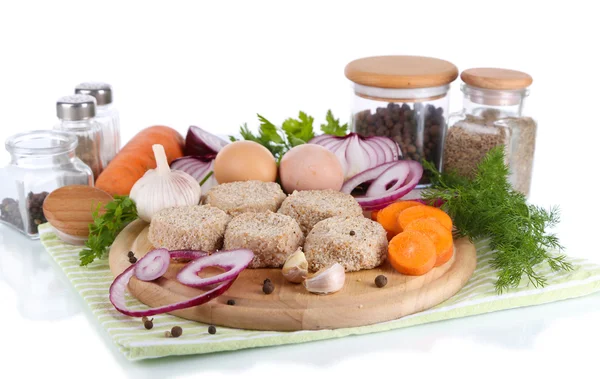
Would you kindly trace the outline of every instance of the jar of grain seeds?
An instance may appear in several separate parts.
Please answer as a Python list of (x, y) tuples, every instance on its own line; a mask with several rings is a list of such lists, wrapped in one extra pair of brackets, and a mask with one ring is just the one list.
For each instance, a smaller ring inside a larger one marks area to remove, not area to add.
[(461, 72), (463, 99), (463, 110), (459, 113), (450, 115), (444, 150), (443, 169), (447, 171), (455, 171), (462, 176), (473, 176), (476, 166), (489, 150), (501, 144), (505, 147), (506, 161), (510, 170), (510, 181), (514, 189), (528, 196), (530, 189), (533, 165), (537, 124), (532, 118), (523, 115), (524, 99), (528, 96), (532, 78), (528, 74), (518, 71), (494, 68), (473, 68)]
[[(389, 137), (399, 145), (403, 159), (420, 161), (424, 159), (433, 163), (437, 168), (441, 170), (443, 148), (448, 112), (450, 83), (458, 77), (458, 71), (455, 65), (447, 61), (434, 58), (415, 56), (375, 56), (352, 61), (345, 67), (345, 75), (353, 84), (353, 89), (351, 123), (353, 131), (363, 136), (378, 136)], [(429, 181), (425, 172), (418, 188), (426, 187)]]
[(9, 137), (6, 141), (5, 146), (11, 157), (10, 164), (0, 171), (0, 222), (10, 226), (33, 239), (38, 237), (38, 226), (46, 221), (43, 212), (42, 206), (47, 194), (60, 187), (73, 184), (93, 185), (93, 178), (91, 169), (76, 157), (75, 151), (78, 145), (77, 137), (69, 133), (45, 130), (38, 130), (19, 134)]
[(77, 137), (78, 143), (76, 151), (76, 155), (86, 164), (91, 168), (96, 180), (103, 169), (103, 163), (102, 144), (101, 125), (95, 120), (96, 112), (96, 102), (95, 98), (89, 95), (76, 94), (62, 97), (57, 101), (56, 106), (57, 116), (60, 121), (54, 128), (56, 130), (64, 131), (72, 134)]

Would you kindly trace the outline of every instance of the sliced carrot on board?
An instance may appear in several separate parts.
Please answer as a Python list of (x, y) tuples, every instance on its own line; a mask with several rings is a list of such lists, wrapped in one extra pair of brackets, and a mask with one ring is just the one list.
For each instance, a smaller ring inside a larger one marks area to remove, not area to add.
[(416, 276), (425, 274), (433, 268), (437, 259), (436, 249), (434, 243), (428, 236), (423, 233), (415, 231), (405, 231), (393, 237), (388, 246), (388, 258), (392, 267), (399, 272), (406, 275), (412, 275)]
[(422, 205), (421, 203), (414, 201), (402, 201), (393, 203), (382, 209), (377, 213), (377, 217), (376, 221), (381, 224), (388, 233), (388, 239), (389, 239), (402, 231), (399, 226), (397, 219), (399, 214), (403, 211), (409, 208)]
[(451, 232), (452, 230), (452, 221), (450, 217), (443, 211), (441, 209), (430, 206), (424, 205), (418, 205), (420, 206), (411, 207), (403, 211), (399, 214), (397, 218), (397, 222), (401, 230), (402, 230), (411, 222), (417, 219), (426, 218), (432, 218), (436, 219), (439, 223)]
[(421, 219), (417, 219), (409, 223), (404, 229), (405, 231), (416, 231), (427, 235), (433, 242), (435, 246), (437, 258), (436, 260), (435, 267), (440, 266), (447, 262), (451, 259), (454, 250), (452, 233), (438, 222), (435, 218), (423, 218)]

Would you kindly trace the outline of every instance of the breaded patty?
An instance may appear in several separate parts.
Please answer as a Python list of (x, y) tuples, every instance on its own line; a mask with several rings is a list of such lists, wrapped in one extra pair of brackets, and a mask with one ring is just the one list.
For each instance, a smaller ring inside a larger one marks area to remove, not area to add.
[(362, 216), (362, 209), (358, 203), (351, 195), (332, 190), (312, 190), (308, 191), (295, 191), (284, 200), (278, 212), (292, 217), (297, 221), (305, 235), (309, 233), (316, 223), (325, 219), (336, 216)]
[(241, 182), (234, 182), (221, 184), (209, 190), (206, 196), (205, 204), (211, 205), (221, 209), (231, 216), (235, 216), (247, 212), (262, 212), (269, 211), (276, 212), (286, 197), (279, 184), (273, 182), (251, 181), (245, 181)]
[(318, 222), (307, 236), (304, 246), (304, 252), (309, 265), (309, 271), (316, 271), (336, 262), (344, 266), (346, 271), (355, 271), (377, 267), (385, 261), (387, 254), (388, 241), (385, 229), (378, 223), (366, 218), (361, 215), (356, 217), (334, 217)]
[(234, 217), (228, 225), (225, 232), (224, 249), (246, 248), (252, 250), (256, 256), (248, 267), (252, 268), (273, 267), (281, 267), (289, 255), (296, 251), (298, 247), (302, 246), (304, 239), (303, 233), (295, 220), (288, 216), (268, 211), (261, 213), (247, 212)]
[(148, 236), (149, 241), (157, 248), (165, 248), (171, 250), (200, 250), (211, 252), (221, 248), (226, 227), (231, 218), (223, 211), (215, 207), (207, 205), (195, 205), (193, 206), (187, 206), (168, 208), (161, 210), (153, 216), (150, 226)]

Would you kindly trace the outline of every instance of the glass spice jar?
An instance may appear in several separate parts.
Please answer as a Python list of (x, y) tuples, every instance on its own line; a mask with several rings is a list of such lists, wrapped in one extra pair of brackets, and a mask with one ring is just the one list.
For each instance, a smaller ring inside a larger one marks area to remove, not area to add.
[(461, 72), (463, 99), (463, 109), (460, 113), (452, 114), (449, 119), (449, 126), (445, 142), (443, 168), (447, 171), (454, 171), (463, 176), (472, 177), (475, 172), (477, 165), (490, 149), (496, 146), (503, 145), (505, 149), (506, 163), (510, 170), (509, 180), (514, 189), (528, 196), (531, 184), (537, 127), (537, 123), (530, 117), (523, 116), (524, 101), (529, 93), (528, 87), (532, 84), (532, 76), (519, 71), (494, 68), (473, 68)]
[(120, 123), (119, 114), (113, 102), (113, 97), (112, 88), (110, 84), (98, 82), (85, 82), (75, 86), (75, 93), (80, 94), (93, 96), (96, 100), (96, 114), (95, 118), (101, 125), (102, 142), (101, 145), (103, 160), (103, 165), (105, 168), (120, 150), (121, 143), (120, 130)]
[(93, 178), (91, 169), (78, 158), (75, 153), (78, 143), (77, 138), (73, 135), (65, 132), (40, 130), (17, 134), (7, 139), (5, 146), (11, 157), (10, 164), (0, 171), (0, 179), (3, 183), (0, 189), (0, 222), (10, 226), (33, 239), (38, 237), (38, 225), (46, 222), (42, 208), (43, 203), (47, 195), (57, 188), (73, 184), (93, 185)]
[[(399, 144), (402, 155), (401, 159), (406, 159), (420, 161), (424, 159), (434, 164), (436, 168), (441, 169), (443, 146), (448, 115), (450, 83), (458, 77), (458, 71), (455, 65), (447, 61), (435, 58), (415, 56), (378, 56), (354, 60), (345, 67), (345, 75), (353, 84), (353, 89), (351, 122), (352, 130), (362, 136), (382, 136), (391, 138)], [(417, 188), (426, 187), (429, 183), (429, 176), (425, 172)]]
[(57, 116), (61, 122), (54, 127), (55, 130), (65, 131), (72, 134), (77, 137), (78, 143), (76, 151), (76, 155), (86, 164), (91, 168), (96, 180), (103, 169), (103, 159), (101, 147), (101, 125), (95, 120), (96, 110), (96, 101), (94, 97), (87, 95), (78, 95), (65, 96), (59, 99), (56, 104)]

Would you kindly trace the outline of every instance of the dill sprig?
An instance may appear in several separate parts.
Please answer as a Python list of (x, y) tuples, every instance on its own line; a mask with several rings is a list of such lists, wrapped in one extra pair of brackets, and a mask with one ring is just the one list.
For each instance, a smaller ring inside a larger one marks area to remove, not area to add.
[(572, 265), (566, 261), (564, 255), (553, 256), (549, 251), (554, 250), (563, 251), (556, 234), (546, 232), (559, 222), (559, 212), (557, 206), (547, 210), (537, 206), (528, 204), (524, 195), (514, 190), (508, 181), (509, 169), (505, 163), (504, 146), (499, 146), (489, 151), (478, 165), (473, 178), (461, 177), (454, 172), (440, 173), (430, 162), (424, 162), (424, 168), (431, 172), (432, 187), (423, 192), (423, 199), (432, 202), (439, 198), (444, 201), (443, 208), (452, 218), (460, 236), (465, 236), (471, 239), (489, 238), (489, 244), (494, 253), (491, 265), (499, 271), (496, 288), (499, 293), (519, 285), (524, 274), (535, 287), (546, 286), (546, 278), (536, 270), (536, 265), (546, 261), (553, 271), (572, 270)]

